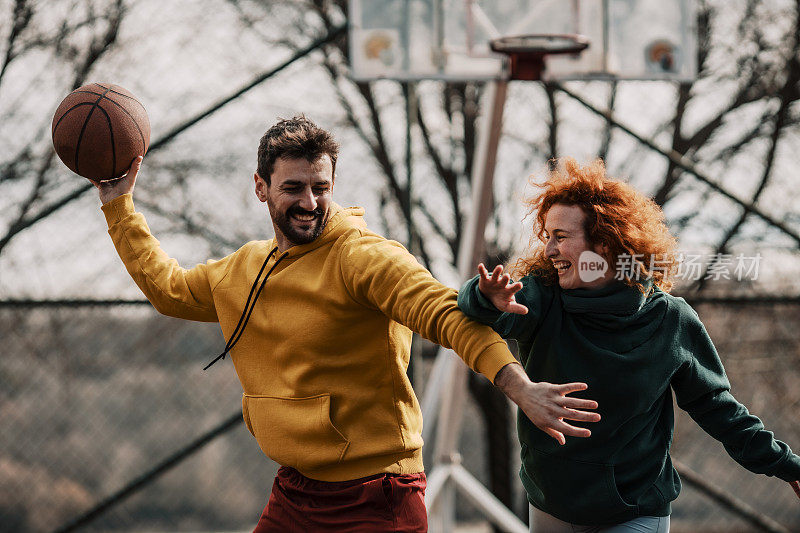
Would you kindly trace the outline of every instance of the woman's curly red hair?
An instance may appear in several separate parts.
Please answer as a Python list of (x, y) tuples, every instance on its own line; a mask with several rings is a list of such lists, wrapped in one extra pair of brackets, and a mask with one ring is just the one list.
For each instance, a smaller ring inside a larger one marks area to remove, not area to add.
[(573, 158), (564, 158), (557, 161), (556, 168), (550, 172), (548, 180), (542, 184), (534, 184), (543, 191), (525, 202), (529, 209), (528, 215), (536, 213), (530, 252), (520, 257), (512, 268), (512, 275), (518, 278), (528, 274), (537, 274), (553, 284), (557, 279), (557, 273), (551, 261), (544, 254), (545, 219), (550, 208), (556, 204), (579, 206), (585, 214), (584, 230), (589, 245), (605, 245), (608, 251), (605, 257), (612, 269), (622, 265), (618, 258), (625, 257), (627, 272), (624, 278), (626, 283), (645, 292), (644, 280), (652, 279), (654, 285), (667, 292), (672, 288), (674, 276), (678, 267), (677, 243), (666, 225), (663, 212), (657, 204), (626, 183), (607, 177), (604, 163), (600, 158), (582, 167)]

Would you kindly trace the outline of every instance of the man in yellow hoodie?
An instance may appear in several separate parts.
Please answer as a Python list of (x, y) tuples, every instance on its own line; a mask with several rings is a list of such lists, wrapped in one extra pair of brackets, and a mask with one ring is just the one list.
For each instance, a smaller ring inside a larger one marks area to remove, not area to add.
[(265, 510), (256, 528), (256, 532), (321, 531), (427, 531), (424, 501), (425, 480), (422, 463), (421, 410), (406, 374), (413, 331), (456, 352), (468, 366), (491, 380), (542, 429), (563, 444), (565, 435), (587, 437), (590, 431), (570, 425), (563, 420), (597, 421), (596, 403), (566, 395), (586, 388), (586, 384), (557, 385), (531, 382), (496, 332), (465, 317), (457, 308), (456, 291), (437, 282), (401, 245), (367, 230), (361, 208), (342, 208), (332, 201), (338, 146), (330, 134), (302, 116), (277, 122), (261, 139), (254, 182), (256, 196), (269, 207), (275, 239), (250, 242), (223, 259), (183, 269), (161, 249), (142, 216), (134, 210), (132, 193), (142, 158), (137, 159), (126, 176), (115, 181), (97, 183), (111, 238), (130, 275), (159, 313), (191, 320), (218, 322), (227, 341), (225, 351), (209, 365), (229, 352), (244, 391), (242, 403), (244, 421), (265, 454), (281, 465)]

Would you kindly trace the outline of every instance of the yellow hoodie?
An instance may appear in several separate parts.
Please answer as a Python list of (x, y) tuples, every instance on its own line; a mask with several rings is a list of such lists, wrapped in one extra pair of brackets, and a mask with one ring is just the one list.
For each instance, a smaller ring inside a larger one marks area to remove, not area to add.
[[(471, 368), (493, 380), (500, 368), (515, 361), (503, 340), (490, 329), (465, 317), (457, 308), (456, 291), (439, 283), (398, 242), (390, 241), (366, 229), (361, 208), (342, 208), (334, 204), (323, 234), (311, 243), (291, 247), (272, 273), (231, 356), (243, 389), (243, 418), (265, 454), (280, 464), (295, 468), (308, 477), (324, 481), (343, 481), (383, 472), (409, 473), (422, 472), (421, 410), (406, 374), (413, 330), (435, 343), (455, 350)], [(235, 332), (252, 284), (268, 255), (276, 246), (275, 240), (250, 242), (229, 256), (186, 270), (163, 252), (128, 193), (102, 206), (113, 242), (130, 275), (157, 310), (166, 315), (198, 321), (218, 321), (226, 340)], [(266, 266), (271, 268), (280, 254), (275, 253)]]

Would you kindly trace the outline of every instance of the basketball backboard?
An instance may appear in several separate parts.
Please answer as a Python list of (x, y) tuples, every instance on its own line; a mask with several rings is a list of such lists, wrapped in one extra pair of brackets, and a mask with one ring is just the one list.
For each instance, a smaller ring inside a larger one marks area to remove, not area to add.
[(507, 76), (506, 57), (491, 52), (489, 44), (492, 39), (523, 34), (579, 34), (589, 39), (589, 47), (580, 54), (545, 58), (545, 79), (667, 79), (688, 80), (696, 77), (696, 36), (693, 0), (349, 0), (350, 55), (353, 78), (361, 80), (386, 78), (403, 80), (438, 79), (458, 81), (500, 79)]

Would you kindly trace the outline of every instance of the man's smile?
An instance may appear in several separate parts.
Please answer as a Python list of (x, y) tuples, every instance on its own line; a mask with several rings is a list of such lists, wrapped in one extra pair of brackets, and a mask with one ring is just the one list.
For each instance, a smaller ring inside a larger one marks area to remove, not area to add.
[(291, 214), (291, 218), (304, 223), (311, 222), (317, 218), (317, 215), (313, 213), (308, 214), (296, 213)]

